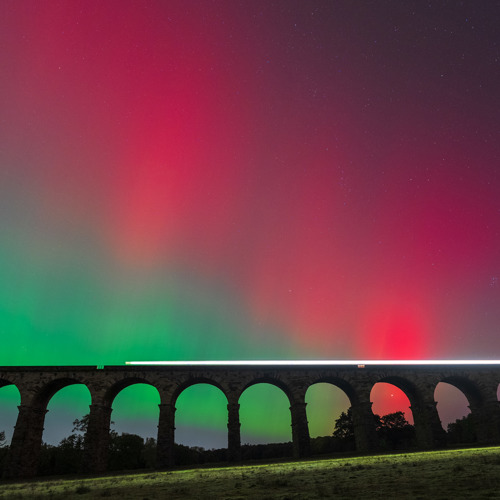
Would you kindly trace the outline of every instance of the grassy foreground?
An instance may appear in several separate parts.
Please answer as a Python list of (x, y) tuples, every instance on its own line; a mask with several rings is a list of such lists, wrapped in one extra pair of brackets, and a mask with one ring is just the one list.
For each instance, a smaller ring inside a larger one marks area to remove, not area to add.
[(225, 499), (292, 499), (345, 498), (354, 499), (364, 497), (391, 499), (415, 499), (500, 498), (500, 447), (480, 448), (315, 460), (218, 468), (204, 468), (72, 479), (51, 479), (0, 483), (0, 498), (49, 499), (94, 499), (99, 498), (122, 499)]

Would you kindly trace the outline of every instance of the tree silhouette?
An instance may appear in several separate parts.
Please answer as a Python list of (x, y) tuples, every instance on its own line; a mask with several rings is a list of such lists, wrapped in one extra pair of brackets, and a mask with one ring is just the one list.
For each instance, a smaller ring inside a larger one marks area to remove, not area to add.
[(414, 443), (415, 439), (415, 430), (413, 425), (409, 424), (404, 415), (404, 412), (398, 411), (380, 417), (380, 424), (377, 430), (381, 443), (387, 448), (392, 449), (398, 449), (411, 447)]
[(350, 408), (346, 412), (342, 412), (339, 417), (335, 422), (334, 430), (332, 435), (336, 438), (342, 440), (354, 440), (354, 426), (352, 418), (352, 412)]
[(477, 441), (477, 436), (475, 431), (475, 427), (472, 414), (470, 412), (468, 415), (456, 420), (455, 422), (448, 424), (447, 429), (447, 434), (448, 442), (452, 444), (459, 444), (473, 443)]
[[(375, 428), (381, 442), (382, 446), (391, 449), (406, 448), (414, 445), (414, 427), (406, 420), (403, 412), (399, 411), (381, 416), (373, 414)], [(345, 445), (340, 448), (345, 448), (354, 444), (354, 427), (351, 408), (347, 412), (343, 412), (335, 422), (335, 427), (332, 436)]]

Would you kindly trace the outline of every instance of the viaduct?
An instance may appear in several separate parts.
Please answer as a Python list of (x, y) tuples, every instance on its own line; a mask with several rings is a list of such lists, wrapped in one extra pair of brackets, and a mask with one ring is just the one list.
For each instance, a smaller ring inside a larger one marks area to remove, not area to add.
[(87, 472), (98, 473), (106, 471), (108, 442), (113, 400), (121, 390), (135, 383), (150, 384), (158, 390), (160, 397), (157, 443), (157, 468), (168, 468), (174, 464), (175, 402), (183, 390), (194, 384), (207, 383), (218, 387), (227, 399), (228, 459), (236, 462), (240, 455), (240, 435), (239, 398), (245, 389), (257, 383), (270, 383), (281, 389), (289, 398), (294, 456), (303, 458), (310, 453), (310, 441), (306, 411), (305, 395), (308, 387), (319, 382), (331, 383), (343, 390), (350, 400), (357, 448), (361, 453), (378, 449), (370, 398), (371, 388), (378, 382), (389, 382), (401, 389), (409, 398), (419, 447), (425, 450), (445, 445), (445, 434), (440, 421), (434, 399), (434, 390), (439, 382), (449, 383), (461, 390), (468, 400), (479, 442), (485, 444), (500, 443), (500, 403), (497, 397), (497, 391), (500, 380), (500, 362), (405, 362), (409, 364), (380, 361), (305, 362), (214, 362), (206, 364), (200, 362), (172, 363), (163, 365), (131, 364), (120, 366), (56, 366), (0, 367), (0, 387), (14, 384), (18, 389), (22, 398), (11, 443), (5, 477), (28, 477), (36, 475), (44, 423), (48, 402), (57, 391), (71, 384), (83, 384), (90, 390), (91, 400), (88, 429), (85, 438), (84, 468)]

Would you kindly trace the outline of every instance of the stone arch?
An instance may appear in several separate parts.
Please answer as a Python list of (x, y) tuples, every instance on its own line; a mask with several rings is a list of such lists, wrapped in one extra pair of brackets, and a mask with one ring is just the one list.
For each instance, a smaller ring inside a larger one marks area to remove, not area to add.
[[(107, 470), (117, 470), (150, 467), (155, 467), (155, 451), (152, 447), (152, 439), (156, 440), (158, 430), (160, 395), (154, 384), (136, 380), (132, 383), (120, 388), (119, 392), (115, 395), (112, 404), (110, 428), (110, 439), (115, 446), (110, 447), (108, 455)], [(125, 445), (128, 449), (127, 454), (115, 452)]]
[(487, 378), (481, 384), (470, 378), (461, 374), (456, 375), (452, 374), (441, 378), (439, 381), (451, 384), (461, 391), (467, 399), (471, 413), (471, 419), (473, 431), (477, 437), (478, 443), (494, 443), (500, 441), (500, 410), (498, 402), (490, 399), (494, 394), (493, 386), (489, 382)]
[(352, 404), (351, 400), (345, 391), (337, 384), (326, 381), (318, 381), (309, 385), (307, 389), (305, 398), (308, 427), (310, 436), (314, 440), (310, 443), (314, 453), (323, 453), (333, 451), (333, 439), (332, 435), (335, 429), (336, 420), (340, 417), (342, 413), (347, 413)]
[[(156, 431), (158, 406), (161, 402), (159, 392), (153, 384), (141, 382), (135, 382), (124, 387), (117, 393), (112, 402), (113, 416), (116, 426), (115, 430), (119, 433), (138, 434), (145, 437), (152, 437), (150, 425), (154, 425)], [(138, 424), (141, 420), (142, 424)], [(135, 421), (135, 425), (131, 424)], [(128, 428), (126, 423), (128, 421)]]
[(391, 384), (398, 388), (405, 394), (408, 399), (410, 403), (410, 407), (414, 407), (419, 405), (422, 401), (422, 396), (417, 386), (411, 381), (405, 377), (399, 376), (389, 375), (391, 376), (383, 376), (376, 380), (371, 389), (378, 383), (384, 383)]
[(174, 390), (171, 396), (170, 404), (175, 405), (178, 398), (183, 391), (194, 385), (201, 384), (206, 384), (211, 385), (219, 389), (225, 396), (227, 401), (229, 401), (228, 395), (226, 390), (220, 382), (216, 379), (204, 376), (199, 376), (190, 378), (179, 384)]
[[(157, 386), (149, 380), (143, 377), (128, 377), (114, 382), (106, 391), (103, 397), (103, 400), (98, 403), (100, 403), (110, 408), (112, 407), (113, 402), (118, 394), (123, 390), (132, 385), (137, 384), (144, 384), (152, 386), (160, 393)], [(97, 402), (93, 400), (93, 404)]]
[(0, 378), (0, 388), (10, 385), (15, 385), (15, 383), (10, 380), (4, 379), (5, 378)]
[[(377, 414), (382, 418), (384, 415), (402, 412), (406, 421), (415, 427), (409, 427), (403, 432), (394, 434), (385, 428), (380, 428), (377, 432), (377, 446), (383, 449), (387, 448), (394, 449), (401, 447), (409, 447), (415, 445), (415, 441), (427, 439), (427, 423), (423, 423), (423, 418), (419, 418), (418, 413), (422, 406), (423, 397), (420, 390), (414, 382), (403, 376), (390, 374), (379, 377), (373, 385), (370, 392), (370, 401), (373, 402), (372, 410), (373, 414)], [(379, 391), (383, 392), (384, 403), (381, 407), (377, 408), (380, 396)]]
[(294, 402), (294, 399), (292, 391), (288, 385), (283, 381), (277, 378), (270, 376), (262, 376), (253, 379), (245, 384), (241, 390), (238, 395), (238, 401), (243, 393), (250, 387), (259, 384), (264, 383), (272, 385), (280, 389), (284, 392), (287, 397), (291, 406)]
[(456, 375), (451, 375), (440, 378), (439, 382), (447, 383), (457, 388), (464, 394), (468, 401), (470, 409), (476, 408), (482, 405), (484, 399), (479, 386), (475, 382), (464, 376)]
[(76, 378), (64, 377), (56, 378), (48, 382), (35, 392), (30, 403), (32, 407), (42, 410), (46, 410), (48, 404), (52, 397), (60, 390), (71, 385), (80, 384), (84, 385), (90, 393), (90, 389), (84, 381)]
[[(169, 388), (166, 392), (160, 393), (161, 397), (157, 444), (157, 466), (159, 469), (170, 467), (175, 464), (175, 455), (174, 451), (175, 445), (175, 415), (176, 409), (175, 405), (180, 394), (189, 387), (199, 384), (208, 384), (215, 387), (221, 391), (228, 401), (228, 392), (223, 383), (216, 377), (212, 377), (201, 374), (194, 374), (179, 382), (178, 380), (173, 388)], [(237, 441), (239, 446), (239, 433)], [(239, 420), (238, 422), (238, 432), (239, 430)]]
[(109, 441), (112, 407), (114, 401), (117, 395), (126, 388), (136, 384), (145, 384), (154, 387), (161, 397), (159, 389), (151, 380), (141, 375), (131, 375), (119, 379), (115, 379), (102, 390), (95, 381), (91, 385), (92, 403), (90, 407), (89, 423), (85, 439), (85, 450), (84, 469), (88, 472), (103, 472), (107, 469), (108, 455), (108, 445)]
[(73, 433), (73, 423), (76, 419), (80, 420), (83, 417), (88, 414), (91, 401), (91, 394), (87, 386), (81, 382), (77, 384), (69, 384), (59, 389), (52, 395), (47, 403), (44, 424), (43, 442), (56, 445), (63, 439), (69, 436)]
[[(59, 446), (62, 441), (75, 434), (80, 435), (79, 439), (83, 439), (83, 434), (74, 430), (76, 420), (86, 422), (81, 418), (88, 415), (91, 396), (89, 389), (84, 383), (66, 385), (53, 394), (47, 403), (46, 409), (44, 413), (43, 430), (41, 437), (43, 443), (54, 446)], [(70, 473), (77, 473), (81, 471), (83, 456), (83, 451), (79, 445), (72, 453), (65, 456), (61, 455), (61, 451), (52, 450), (43, 446), (38, 465), (39, 474)], [(65, 443), (72, 446), (76, 443), (71, 440)]]
[[(175, 403), (175, 444), (193, 447), (201, 447), (207, 450), (219, 450), (221, 460), (226, 459), (226, 452), (221, 450), (228, 449), (228, 399), (223, 389), (218, 384), (208, 383), (204, 380), (198, 380), (194, 383), (184, 384), (176, 398)], [(177, 448), (178, 455), (175, 461), (177, 465), (182, 465), (182, 453)], [(184, 456), (184, 461), (188, 457)]]
[[(298, 456), (299, 449), (295, 450), (299, 442), (298, 426), (304, 421), (307, 427), (307, 421), (305, 417), (305, 403), (297, 403), (293, 398), (288, 386), (275, 378), (262, 376), (248, 381), (239, 395), (238, 402), (241, 411), (243, 443), (255, 444), (288, 443), (292, 441), (294, 445), (278, 445), (279, 452), (285, 456), (294, 454)], [(303, 410), (303, 419), (297, 414)], [(244, 449), (242, 458), (246, 458)], [(273, 453), (277, 451), (273, 448)]]
[(0, 431), (5, 431), (5, 443), (10, 444), (14, 427), (15, 425), (19, 406), (21, 402), (21, 392), (16, 384), (8, 380), (0, 379), (0, 393), (1, 397), (0, 406)]
[(353, 386), (347, 380), (337, 377), (333, 377), (325, 376), (313, 380), (310, 384), (308, 384), (306, 392), (312, 386), (319, 383), (325, 383), (330, 384), (342, 390), (348, 398), (351, 405), (357, 404), (359, 402), (359, 398), (357, 393)]
[(400, 389), (406, 396), (410, 403), (410, 409), (414, 422), (417, 446), (423, 449), (428, 449), (436, 447), (443, 447), (446, 443), (446, 436), (439, 419), (436, 407), (436, 403), (433, 399), (433, 394), (434, 388), (438, 381), (434, 375), (420, 377), (418, 373), (414, 377), (415, 381), (403, 375), (385, 375), (377, 379), (375, 383), (382, 382), (389, 383)]
[(35, 474), (37, 470), (48, 403), (57, 392), (66, 387), (73, 385), (82, 385), (91, 393), (83, 379), (75, 378), (73, 374), (69, 376), (55, 377), (38, 385), (34, 384), (25, 386), (21, 392), (21, 403), (11, 444), (11, 450), (9, 460), (8, 476), (28, 477)]
[(375, 432), (375, 425), (369, 397), (372, 384), (371, 379), (366, 377), (363, 372), (358, 380), (351, 377), (351, 373), (347, 372), (345, 378), (337, 375), (326, 375), (314, 378), (310, 385), (320, 382), (324, 382), (332, 384), (342, 390), (348, 398), (350, 405), (348, 412), (350, 411), (354, 429), (355, 446), (358, 451), (367, 451), (377, 449), (377, 438)]

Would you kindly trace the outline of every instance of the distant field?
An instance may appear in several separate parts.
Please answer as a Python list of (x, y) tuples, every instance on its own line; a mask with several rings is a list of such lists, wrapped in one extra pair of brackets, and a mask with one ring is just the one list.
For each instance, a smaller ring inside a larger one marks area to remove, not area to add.
[(106, 498), (115, 499), (187, 499), (191, 498), (210, 499), (276, 499), (357, 498), (413, 499), (500, 498), (500, 447), (466, 449), (301, 461), (272, 464), (243, 465), (238, 467), (206, 468), (71, 479), (36, 480), (24, 482), (1, 482), (0, 487), (0, 498), (46, 499), (65, 499), (69, 498), (86, 499)]

